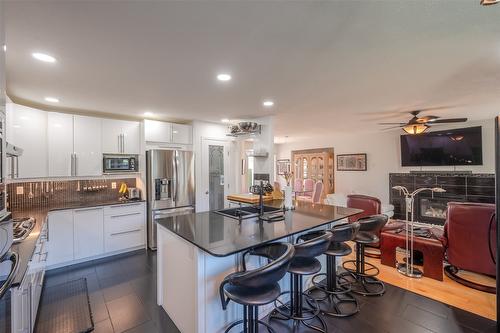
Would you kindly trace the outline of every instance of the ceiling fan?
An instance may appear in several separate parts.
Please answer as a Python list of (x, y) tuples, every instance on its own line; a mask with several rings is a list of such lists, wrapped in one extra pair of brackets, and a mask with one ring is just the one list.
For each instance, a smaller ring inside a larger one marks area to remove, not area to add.
[(437, 116), (431, 116), (433, 115), (419, 117), (418, 115), (426, 109), (416, 110), (408, 112), (413, 116), (408, 122), (404, 123), (379, 123), (379, 125), (397, 125), (392, 127), (387, 128), (385, 129), (402, 128), (407, 134), (420, 134), (426, 131), (431, 125), (436, 124), (457, 123), (462, 122), (466, 122), (468, 118), (454, 118), (442, 119)]

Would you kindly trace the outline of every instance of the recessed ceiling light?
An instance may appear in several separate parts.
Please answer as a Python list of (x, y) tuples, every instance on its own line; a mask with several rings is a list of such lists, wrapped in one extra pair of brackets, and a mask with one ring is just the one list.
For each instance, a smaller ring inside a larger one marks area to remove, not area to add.
[(220, 81), (230, 81), (232, 77), (231, 76), (230, 74), (226, 73), (222, 73), (217, 75), (217, 79)]
[(45, 97), (45, 101), (53, 103), (58, 103), (59, 101), (59, 99), (54, 97)]
[(5, 44), (3, 44), (3, 51), (6, 52), (7, 50), (7, 45)]
[(268, 107), (272, 107), (274, 104), (275, 103), (271, 100), (265, 100), (262, 104), (264, 105), (262, 106)]
[(56, 62), (56, 59), (54, 57), (47, 54), (35, 52), (36, 53), (32, 53), (32, 56), (36, 59), (45, 62), (52, 63)]
[(229, 119), (225, 118), (220, 120), (222, 121), (221, 122), (225, 123), (229, 123), (231, 121)]
[(146, 117), (152, 117), (153, 115), (153, 113), (151, 112), (144, 112), (143, 116), (144, 115)]

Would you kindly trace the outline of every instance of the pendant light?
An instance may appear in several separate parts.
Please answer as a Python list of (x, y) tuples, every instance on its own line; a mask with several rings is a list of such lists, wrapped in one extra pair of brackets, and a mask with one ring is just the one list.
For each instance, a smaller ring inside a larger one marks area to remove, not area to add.
[(426, 130), (430, 127), (424, 124), (412, 124), (410, 125), (404, 126), (403, 129), (406, 133), (413, 135), (421, 134), (422, 133), (426, 131)]

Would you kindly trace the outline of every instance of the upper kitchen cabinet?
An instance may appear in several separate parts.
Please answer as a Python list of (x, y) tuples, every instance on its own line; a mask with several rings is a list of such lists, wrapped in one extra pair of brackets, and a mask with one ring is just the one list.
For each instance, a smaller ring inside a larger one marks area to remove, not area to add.
[(102, 124), (102, 120), (98, 118), (83, 116), (74, 116), (74, 165), (76, 176), (95, 176), (102, 175)]
[(185, 144), (192, 145), (192, 125), (174, 124), (166, 122), (157, 121), (149, 120), (145, 120), (144, 123), (145, 139), (147, 142), (164, 143)]
[(48, 174), (47, 134), (47, 112), (24, 106), (11, 103), (8, 103), (6, 113), (7, 124), (6, 133), (8, 142), (23, 149), (23, 154), (18, 159), (18, 172), (15, 178), (27, 178), (46, 177)]
[(140, 154), (140, 123), (132, 121), (125, 121), (109, 119), (102, 119), (102, 151), (105, 153), (132, 154)]
[(73, 130), (73, 115), (52, 112), (48, 112), (48, 171), (49, 177), (54, 177), (73, 176), (74, 169), (73, 144), (74, 135)]
[(192, 126), (190, 125), (178, 124), (172, 124), (172, 141), (173, 143), (184, 144), (192, 144)]
[(172, 124), (170, 123), (158, 121), (150, 120), (145, 120), (144, 122), (145, 140), (148, 142), (159, 142), (168, 143), (172, 142)]

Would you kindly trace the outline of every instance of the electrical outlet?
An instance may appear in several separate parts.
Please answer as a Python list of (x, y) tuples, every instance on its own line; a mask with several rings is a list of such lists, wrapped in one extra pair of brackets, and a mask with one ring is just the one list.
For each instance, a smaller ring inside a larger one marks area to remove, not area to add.
[(17, 186), (16, 189), (16, 194), (19, 195), (23, 195), (24, 193), (24, 187), (22, 186)]
[(112, 182), (111, 184), (111, 188), (114, 189), (118, 188), (117, 187), (116, 182)]

